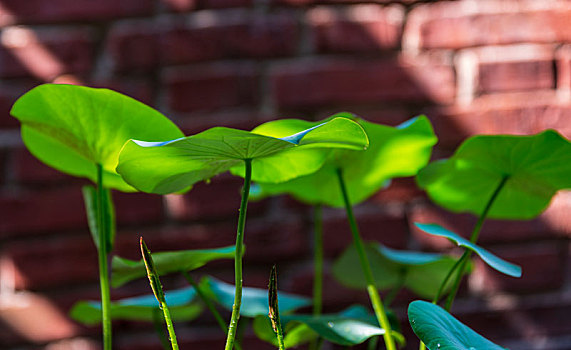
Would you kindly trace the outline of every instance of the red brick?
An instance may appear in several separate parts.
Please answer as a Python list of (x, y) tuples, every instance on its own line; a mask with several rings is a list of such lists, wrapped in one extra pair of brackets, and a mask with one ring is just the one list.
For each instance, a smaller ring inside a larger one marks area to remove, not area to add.
[(164, 5), (168, 10), (176, 12), (186, 12), (192, 10), (210, 8), (224, 8), (243, 7), (247, 7), (253, 5), (253, 0), (163, 0)]
[(380, 50), (395, 49), (400, 46), (404, 16), (404, 10), (399, 6), (382, 7), (378, 5), (357, 5), (336, 10), (329, 7), (319, 7), (308, 12), (308, 18), (314, 40), (314, 44), (318, 52), (372, 52)]
[[(51, 239), (29, 239), (25, 241), (6, 244), (4, 246), (2, 266), (9, 263), (15, 267), (15, 288), (20, 289), (33, 289), (97, 281), (98, 275), (97, 253), (90, 234), (86, 230), (76, 237), (71, 237)], [(49, 267), (49, 273), (46, 273), (46, 267)]]
[(568, 99), (571, 92), (571, 45), (564, 45), (556, 51), (556, 59), (557, 81), (557, 87), (559, 91), (565, 95)]
[(567, 138), (571, 138), (571, 125), (568, 121), (571, 116), (571, 109), (568, 103), (560, 99), (557, 92), (552, 90), (484, 95), (473, 101), (469, 106), (463, 107), (462, 106), (429, 108), (424, 111), (429, 117), (434, 125), (435, 131), (439, 138), (439, 146), (454, 148), (467, 137), (477, 134), (534, 134), (549, 128), (556, 129)]
[(161, 64), (166, 65), (180, 64), (226, 58), (264, 58), (286, 56), (294, 54), (297, 48), (298, 30), (295, 18), (284, 14), (276, 14), (261, 16), (238, 12), (221, 15), (213, 12), (192, 14), (190, 18), (174, 18), (158, 23), (143, 21), (126, 22), (112, 28), (108, 41), (108, 49), (117, 71), (142, 71), (151, 69)]
[[(407, 224), (402, 214), (396, 213), (372, 206), (368, 207), (356, 207), (354, 212), (362, 238), (366, 241), (377, 241), (394, 248), (405, 248), (408, 237), (408, 231)], [(341, 210), (325, 211), (323, 218), (324, 251), (326, 255), (332, 257), (336, 256), (343, 252), (352, 241), (351, 231), (345, 215), (345, 212)]]
[(296, 50), (298, 34), (295, 18), (284, 14), (276, 14), (260, 16), (254, 16), (238, 13), (223, 16), (215, 15), (214, 21), (197, 14), (192, 20), (188, 20), (183, 23), (176, 23), (166, 30), (161, 37), (161, 51), (163, 55), (165, 64), (177, 64), (216, 59), (240, 57), (263, 58), (286, 56), (294, 54)]
[(249, 64), (230, 64), (222, 63), (197, 67), (169, 69), (164, 75), (163, 79), (166, 89), (169, 109), (176, 112), (189, 112), (199, 110), (214, 110), (229, 107), (250, 106), (258, 102), (258, 94), (257, 73), (255, 67)]
[(477, 258), (474, 272), (470, 275), (469, 279), (470, 288), (479, 292), (488, 294), (500, 292), (519, 293), (542, 292), (561, 288), (564, 284), (566, 256), (568, 249), (566, 245), (559, 243), (533, 243), (533, 246), (490, 248), (490, 250), (498, 256), (506, 260), (522, 267), (522, 278), (516, 278), (504, 275), (492, 269), (479, 259)]
[(65, 181), (75, 181), (72, 177), (50, 167), (41, 162), (35, 157), (25, 148), (19, 148), (13, 151), (13, 175), (16, 181), (23, 184), (35, 184), (58, 183), (62, 183)]
[(160, 222), (163, 218), (163, 207), (162, 202), (163, 200), (161, 196), (142, 193), (124, 193), (116, 191), (112, 194), (116, 212), (116, 219), (119, 226), (124, 225), (139, 225)]
[[(27, 81), (22, 82), (18, 81), (12, 81), (8, 84), (4, 84), (0, 85), (0, 128), (4, 129), (19, 128), (20, 124), (17, 119), (16, 119), (10, 115), (10, 111), (14, 102), (22, 95), (33, 87), (38, 83)], [(0, 58), (2, 55), (0, 52)]]
[(41, 81), (49, 82), (60, 75), (68, 73), (81, 73), (92, 69), (95, 40), (91, 31), (85, 28), (63, 29), (59, 28), (45, 29), (41, 31), (17, 27), (4, 28), (1, 38), (3, 45), (0, 51), (0, 77), (6, 78), (23, 77), (31, 76)]
[(279, 65), (271, 71), (271, 81), (274, 98), (278, 106), (288, 108), (301, 108), (348, 104), (390, 102), (397, 101), (429, 101), (441, 103), (451, 102), (454, 97), (454, 74), (451, 67), (445, 64), (417, 63), (402, 59), (361, 60), (333, 59), (311, 59)]
[(131, 97), (152, 107), (154, 103), (154, 93), (152, 84), (149, 78), (128, 78), (120, 77), (122, 78), (110, 79), (97, 79), (90, 83), (91, 86), (111, 89)]
[(490, 64), (480, 65), (479, 78), (480, 92), (485, 93), (508, 91), (528, 90), (554, 87), (554, 82), (553, 65), (552, 61), (531, 61), (529, 62), (517, 62)]
[(279, 261), (298, 259), (309, 251), (308, 236), (307, 231), (298, 218), (294, 217), (282, 217), (275, 218), (248, 220), (246, 224), (245, 243), (246, 247), (245, 262), (264, 262), (275, 263)]
[(119, 2), (110, 0), (103, 0), (94, 2), (89, 0), (55, 0), (48, 3), (41, 0), (31, 0), (22, 2), (18, 0), (4, 0), (0, 8), (0, 24), (3, 25), (17, 23), (58, 22), (74, 22), (104, 20), (126, 16), (143, 15), (147, 15), (152, 13), (154, 4), (152, 0), (123, 0)]
[(571, 37), (571, 30), (567, 24), (571, 19), (571, 6), (565, 2), (537, 2), (533, 1), (525, 2), (509, 0), (500, 2), (494, 1), (479, 1), (443, 2), (418, 6), (411, 11), (405, 32), (405, 47), (412, 50), (442, 48), (455, 49), (475, 46), (529, 42), (539, 42), (544, 43), (569, 41)]
[(73, 229), (82, 229), (88, 227), (80, 188), (78, 187), (59, 188), (42, 191), (31, 191), (4, 192), (0, 198), (0, 209), (3, 219), (0, 223), (0, 237), (11, 237), (24, 234), (33, 234)]

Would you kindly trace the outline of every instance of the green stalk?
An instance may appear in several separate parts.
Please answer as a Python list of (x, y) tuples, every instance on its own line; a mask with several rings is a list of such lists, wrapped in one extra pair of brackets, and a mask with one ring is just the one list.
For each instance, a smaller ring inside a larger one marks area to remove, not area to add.
[(245, 170), (244, 183), (238, 221), (235, 257), (235, 296), (230, 323), (228, 329), (227, 342), (226, 340), (225, 350), (231, 350), (234, 346), (238, 322), (240, 315), (242, 292), (242, 261), (245, 223), (247, 206), (251, 180), (252, 164), (252, 159), (245, 159)]
[(314, 207), (314, 273), (313, 296), (313, 315), (316, 316), (320, 315), (322, 311), (322, 299), (323, 277), (323, 233), (322, 212), (322, 208), (319, 204)]
[[(221, 315), (215, 307), (210, 299), (202, 290), (192, 277), (187, 271), (181, 271), (181, 272), (190, 285), (193, 286), (198, 295), (207, 307), (224, 333), (227, 335), (228, 329)], [(236, 350), (241, 350), (241, 346), (236, 341), (233, 348)]]
[[(324, 254), (323, 249), (323, 231), (322, 208), (320, 205), (314, 205), (314, 212), (313, 220), (314, 226), (314, 272), (313, 295), (313, 315), (318, 316), (322, 313), (322, 308), (323, 273), (323, 258)], [(318, 350), (322, 342), (320, 337), (311, 341), (309, 349)]]
[(143, 259), (146, 269), (151, 288), (159, 304), (159, 308), (163, 311), (164, 319), (166, 324), (170, 342), (173, 350), (177, 350), (179, 349), (175, 332), (170, 313), (160, 281), (160, 279), (155, 267), (150, 251), (147, 247), (142, 237), (140, 239), (140, 246)]
[(396, 346), (392, 334), (392, 330), (381, 299), (377, 289), (371, 269), (370, 264), (365, 251), (363, 242), (361, 238), (357, 224), (353, 214), (352, 209), (346, 188), (341, 169), (337, 169), (337, 173), (340, 187), (342, 193), (346, 211), (353, 238), (353, 241), (358, 253), (361, 266), (367, 282), (367, 291), (378, 321), (380, 325), (385, 331), (383, 335), (385, 344), (387, 350), (396, 350)]
[(165, 350), (169, 350), (170, 348), (169, 342), (165, 334), (163, 325), (164, 323), (164, 318), (161, 317), (160, 313), (160, 309), (153, 309), (152, 317), (154, 330), (158, 337), (163, 349)]
[(104, 210), (104, 205), (103, 170), (101, 164), (97, 164), (97, 211), (99, 231), (99, 245), (98, 254), (99, 274), (102, 311), (103, 343), (104, 350), (112, 350), (112, 331), (110, 309), (110, 291), (109, 284), (108, 261), (108, 237), (110, 233), (105, 221)]
[[(510, 176), (504, 175), (501, 180), (485, 207), (476, 224), (473, 230), (470, 238), (470, 242), (476, 243), (480, 233), (483, 224), (493, 204), (509, 177)], [(446, 311), (450, 311), (454, 300), (459, 288), (460, 283), (467, 265), (472, 253), (471, 251), (466, 251), (463, 255), (460, 260), (459, 267), (452, 287), (447, 299), (445, 307)]]

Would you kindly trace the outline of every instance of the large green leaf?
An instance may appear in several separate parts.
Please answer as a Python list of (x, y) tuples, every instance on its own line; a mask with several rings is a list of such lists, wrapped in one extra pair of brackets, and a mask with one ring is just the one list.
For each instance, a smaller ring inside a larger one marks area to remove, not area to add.
[(480, 335), (459, 321), (439, 306), (428, 302), (418, 300), (412, 302), (409, 306), (408, 311), (408, 315), (412, 328), (415, 333), (426, 345), (429, 350), (504, 350), (504, 348), (493, 343)]
[[(240, 313), (242, 316), (253, 317), (260, 315), (268, 315), (269, 311), (268, 302), (268, 290), (248, 287), (242, 288), (242, 303)], [(210, 298), (229, 310), (231, 310), (234, 302), (235, 286), (221, 281), (211, 277), (204, 277), (199, 284), (201, 288)], [(283, 292), (279, 292), (278, 306), (281, 314), (286, 314), (296, 309), (311, 305), (310, 299), (305, 297)]]
[[(233, 259), (235, 255), (235, 246), (229, 246), (221, 248), (198, 250), (191, 250), (152, 253), (152, 257), (156, 268), (160, 276), (170, 273), (194, 270), (202, 266), (211, 261), (221, 259)], [(112, 261), (112, 276), (111, 283), (113, 287), (118, 287), (132, 280), (146, 276), (145, 266), (143, 260), (135, 261), (115, 256)]]
[[(115, 320), (127, 320), (153, 322), (153, 313), (160, 308), (154, 294), (147, 295), (129, 298), (117, 301), (111, 303), (111, 317)], [(173, 320), (180, 321), (189, 321), (194, 319), (199, 316), (203, 309), (201, 303), (197, 303), (195, 290), (191, 287), (187, 287), (181, 289), (169, 291), (165, 293), (166, 300)], [(74, 305), (70, 312), (70, 316), (77, 321), (87, 325), (92, 325), (101, 323), (101, 303), (94, 301), (80, 301)]]
[[(366, 132), (369, 138), (369, 148), (364, 152), (358, 152), (347, 150), (336, 150), (332, 151), (325, 165), (318, 171), (310, 175), (297, 178), (287, 182), (276, 184), (259, 183), (261, 191), (267, 195), (283, 193), (289, 193), (301, 201), (312, 204), (322, 204), (341, 208), (344, 204), (339, 188), (337, 169), (342, 169), (351, 202), (355, 204), (364, 200), (389, 183), (392, 178), (416, 175), (419, 170), (426, 165), (430, 157), (432, 147), (437, 141), (429, 120), (424, 116), (414, 118), (399, 126), (393, 127), (372, 123), (356, 117), (348, 113), (342, 113), (337, 116), (350, 117), (360, 124)], [(316, 124), (311, 122), (296, 120), (279, 120), (261, 125), (252, 131), (278, 137), (283, 134), (301, 129)]]
[(260, 135), (252, 132), (221, 127), (212, 128), (198, 134), (169, 142), (143, 142), (132, 140), (126, 144), (121, 153), (117, 170), (127, 182), (142, 191), (163, 194), (180, 191), (199, 181), (206, 180), (217, 174), (230, 170), (235, 174), (242, 175), (244, 171), (244, 160), (252, 159), (252, 177), (253, 181), (280, 182), (311, 173), (321, 167), (328, 153), (322, 148), (339, 148), (357, 150), (363, 150), (368, 146), (368, 140), (366, 134), (358, 124), (346, 118), (336, 118), (329, 121), (281, 138)]
[[(364, 307), (358, 305), (349, 307), (337, 314), (327, 314), (318, 316), (306, 315), (290, 315), (282, 316), (282, 324), (286, 324), (286, 328), (284, 341), (287, 348), (298, 346), (311, 340), (320, 337), (337, 344), (348, 346), (359, 344), (365, 341), (371, 337), (384, 334), (384, 330), (379, 328), (375, 317), (369, 313)], [(273, 343), (275, 342), (271, 337), (273, 331), (268, 317), (260, 315), (254, 319), (254, 330), (256, 334), (260, 339)], [(392, 331), (392, 334), (399, 343), (403, 343), (404, 339), (400, 333)]]
[(444, 237), (461, 247), (468, 249), (474, 252), (481, 257), (483, 261), (496, 270), (513, 277), (521, 277), (522, 273), (521, 267), (503, 260), (485, 249), (475, 244), (453, 232), (437, 224), (428, 224), (414, 223), (421, 230), (432, 235)]
[(429, 165), (418, 174), (417, 180), (419, 185), (426, 190), (432, 200), (449, 210), (456, 212), (469, 212), (477, 215), (481, 215), (488, 201), (504, 177), (508, 178), (487, 215), (492, 218), (505, 219), (530, 219), (540, 214), (548, 205), (552, 197), (558, 190), (571, 188), (571, 143), (553, 130), (548, 130), (532, 136), (496, 135), (482, 135), (469, 138), (459, 147), (451, 158), (434, 162)]
[(104, 186), (125, 191), (135, 191), (132, 187), (123, 181), (115, 171), (118, 161), (119, 152), (126, 141), (132, 138), (149, 141), (170, 140), (184, 135), (172, 122), (157, 111), (131, 98), (110, 90), (58, 84), (44, 84), (33, 89), (18, 99), (11, 110), (11, 114), (22, 122), (21, 132), (23, 140), (30, 152), (44, 163), (63, 172), (76, 176), (88, 178), (95, 182), (97, 177), (96, 164), (102, 164)]
[[(403, 287), (408, 289), (420, 296), (426, 298), (433, 298), (436, 294), (447, 273), (455, 263), (456, 259), (450, 256), (433, 253), (394, 250), (386, 247), (380, 243), (366, 243), (365, 249), (375, 278), (377, 288), (383, 289)], [(348, 287), (365, 290), (368, 285), (360, 267), (358, 254), (354, 246), (350, 246), (338, 259), (333, 266), (333, 275), (340, 283)]]
[[(99, 250), (99, 240), (100, 234), (97, 211), (97, 197), (96, 188), (92, 186), (84, 186), (82, 190), (89, 228), (92, 238), (97, 249)], [(110, 234), (107, 238), (107, 252), (113, 251), (116, 229), (115, 222), (115, 212), (110, 190), (107, 188), (103, 190), (103, 207), (105, 223), (106, 227), (110, 230)]]

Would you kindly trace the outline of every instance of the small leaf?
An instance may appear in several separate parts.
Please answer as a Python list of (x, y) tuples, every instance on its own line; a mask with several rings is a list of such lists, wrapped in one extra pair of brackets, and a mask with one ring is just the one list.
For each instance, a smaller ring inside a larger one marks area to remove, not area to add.
[(418, 300), (413, 302), (409, 305), (408, 312), (408, 317), (414, 332), (426, 345), (428, 349), (441, 350), (503, 350), (505, 349), (491, 342), (460, 322), (455, 318), (439, 306), (428, 302)]
[[(365, 245), (366, 252), (369, 259), (376, 283), (378, 289), (397, 288), (401, 286), (425, 298), (433, 298), (436, 294), (441, 283), (456, 261), (453, 257), (440, 254), (408, 251), (400, 251), (388, 248), (378, 243), (370, 242)], [(359, 264), (359, 258), (354, 246), (350, 246), (335, 262), (333, 266), (333, 276), (343, 285), (352, 288), (366, 290), (367, 283)]]
[[(285, 340), (286, 348), (297, 346), (316, 338), (321, 337), (331, 342), (342, 345), (350, 346), (362, 343), (371, 337), (384, 334), (384, 330), (379, 328), (375, 317), (367, 312), (362, 306), (353, 306), (337, 314), (327, 314), (318, 316), (308, 315), (286, 315), (282, 317), (282, 324), (286, 324), (286, 331)], [(257, 317), (254, 322), (254, 330), (259, 337), (264, 340), (270, 340), (269, 336), (272, 332), (271, 324), (267, 318)], [(398, 342), (403, 344), (405, 338), (399, 333), (393, 331), (393, 335)]]
[(571, 143), (555, 131), (549, 130), (530, 136), (500, 135), (481, 135), (472, 137), (463, 142), (450, 159), (433, 162), (418, 174), (417, 181), (420, 187), (426, 190), (431, 199), (445, 208), (454, 212), (469, 212), (478, 216), (481, 215), (489, 199), (503, 177), (508, 177), (489, 212), (488, 217), (499, 219), (530, 219), (536, 217), (546, 208), (554, 194), (559, 190), (571, 188)]
[[(112, 302), (110, 307), (112, 320), (126, 320), (152, 322), (154, 311), (159, 309), (154, 295), (149, 294), (142, 296), (134, 297)], [(195, 290), (190, 287), (169, 291), (164, 294), (167, 302), (170, 306), (171, 315), (174, 320), (181, 321), (189, 321), (194, 319), (199, 316), (202, 311), (202, 305), (196, 302), (196, 295)], [(101, 303), (94, 301), (82, 301), (75, 304), (70, 312), (70, 316), (75, 320), (87, 325), (93, 325), (101, 323)]]
[[(432, 148), (437, 140), (429, 120), (424, 116), (417, 117), (397, 127), (393, 127), (372, 123), (356, 117), (348, 113), (341, 113), (332, 117), (340, 116), (353, 119), (362, 126), (369, 138), (369, 148), (364, 152), (356, 152), (349, 150), (332, 150), (331, 154), (324, 165), (316, 172), (287, 182), (270, 184), (260, 180), (253, 179), (260, 182), (258, 194), (269, 195), (288, 193), (303, 202), (311, 204), (320, 204), (337, 207), (342, 207), (344, 203), (340, 193), (337, 175), (337, 168), (341, 169), (347, 184), (347, 190), (352, 204), (360, 203), (382, 188), (387, 186), (392, 178), (416, 175), (419, 170), (426, 165), (429, 160)], [(303, 128), (315, 125), (315, 123), (292, 119), (285, 119), (266, 123), (254, 129), (253, 132), (279, 137), (288, 132), (294, 132)]]
[[(244, 287), (242, 291), (242, 303), (240, 311), (240, 315), (248, 317), (254, 317), (260, 315), (269, 315), (268, 298), (268, 292), (264, 289)], [(204, 277), (200, 283), (201, 289), (210, 296), (210, 299), (215, 301), (228, 310), (232, 310), (234, 299), (235, 288), (234, 285), (228, 284), (211, 277)], [(278, 303), (280, 311), (285, 314), (299, 308), (311, 305), (310, 299), (305, 297), (299, 296), (284, 292), (280, 292), (280, 297)]]
[[(96, 188), (92, 186), (84, 186), (82, 190), (89, 228), (96, 247), (99, 249), (99, 235), (97, 209), (97, 197)], [(111, 233), (107, 240), (107, 252), (113, 251), (113, 247), (115, 238), (115, 213), (110, 189), (104, 189), (103, 191), (104, 195), (103, 206), (106, 223), (107, 227), (110, 229)]]
[(474, 252), (481, 257), (483, 261), (496, 270), (507, 275), (514, 277), (521, 277), (522, 273), (521, 267), (503, 260), (485, 249), (475, 244), (453, 232), (448, 230), (437, 224), (428, 224), (414, 223), (421, 230), (432, 235), (444, 237), (461, 247), (468, 249)]
[(18, 99), (11, 110), (11, 114), (22, 122), (22, 139), (31, 153), (44, 163), (67, 174), (87, 178), (95, 182), (97, 178), (96, 164), (101, 164), (103, 168), (103, 179), (104, 187), (117, 189), (123, 191), (134, 191), (133, 187), (124, 182), (115, 170), (118, 161), (119, 153), (124, 143), (131, 138), (149, 141), (171, 140), (183, 136), (182, 132), (167, 118), (155, 110), (129, 97), (107, 89), (97, 89), (79, 86), (58, 84), (44, 84), (33, 89)]
[[(221, 259), (233, 259), (235, 254), (235, 246), (229, 246), (221, 248), (198, 250), (190, 250), (152, 253), (153, 260), (159, 275), (183, 271), (190, 271), (203, 266), (210, 261)], [(112, 276), (111, 283), (113, 287), (118, 287), (128, 282), (146, 275), (144, 264), (143, 260), (137, 261), (122, 258), (115, 256), (112, 261)]]
[(154, 294), (158, 302), (162, 304), (166, 302), (159, 276), (154, 265), (151, 253), (144, 242), (143, 238), (141, 236), (140, 241), (140, 246), (145, 266), (147, 272), (147, 276)]
[(327, 155), (321, 148), (365, 149), (368, 144), (366, 134), (358, 124), (346, 118), (337, 118), (305, 131), (299, 135), (283, 138), (269, 137), (246, 131), (220, 127), (212, 128), (195, 135), (165, 143), (149, 143), (132, 140), (124, 146), (119, 159), (117, 170), (127, 182), (142, 191), (163, 194), (180, 191), (197, 182), (205, 180), (231, 169), (233, 173), (243, 176), (244, 170), (244, 160), (252, 159), (252, 177), (253, 181), (281, 182), (316, 171), (323, 163)]

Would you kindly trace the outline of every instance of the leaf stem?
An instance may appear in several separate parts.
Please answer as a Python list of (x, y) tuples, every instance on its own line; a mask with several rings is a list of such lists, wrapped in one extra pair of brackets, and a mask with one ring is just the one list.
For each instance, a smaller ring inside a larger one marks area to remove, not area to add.
[(110, 291), (109, 284), (108, 261), (108, 236), (110, 233), (109, 229), (106, 224), (104, 209), (104, 204), (103, 169), (101, 164), (97, 164), (97, 211), (99, 231), (99, 243), (98, 256), (99, 272), (100, 288), (102, 308), (103, 346), (104, 350), (112, 350), (112, 329), (110, 311)]
[(396, 346), (392, 334), (391, 327), (380, 296), (377, 289), (371, 269), (358, 228), (352, 209), (346, 188), (341, 169), (337, 169), (337, 174), (351, 231), (354, 243), (358, 253), (361, 266), (367, 282), (367, 291), (378, 321), (380, 325), (385, 331), (383, 335), (385, 344), (387, 350), (395, 350)]
[(236, 242), (235, 261), (235, 296), (230, 323), (228, 329), (227, 342), (226, 340), (225, 350), (231, 350), (234, 346), (238, 321), (239, 321), (242, 295), (242, 261), (245, 223), (248, 199), (250, 189), (252, 168), (252, 159), (245, 159), (245, 175), (238, 221)]
[[(315, 205), (313, 209), (314, 237), (314, 266), (313, 301), (313, 315), (318, 316), (322, 313), (322, 308), (323, 273), (323, 220), (322, 218), (323, 210), (321, 205)], [(320, 338), (312, 340), (309, 348), (313, 350), (318, 350), (320, 347)]]
[(164, 350), (169, 350), (170, 348), (169, 342), (165, 334), (163, 324), (164, 326), (164, 319), (160, 314), (161, 312), (159, 308), (155, 308), (157, 309), (153, 309), (152, 316), (154, 329)]
[(279, 314), (278, 299), (277, 274), (276, 266), (274, 264), (271, 270), (269, 285), (268, 288), (268, 294), (269, 316), (272, 326), (277, 338), (279, 350), (285, 350), (284, 337)]
[[(505, 184), (509, 178), (509, 175), (504, 175), (487, 203), (473, 230), (469, 242), (476, 243), (485, 220), (492, 206)], [(457, 293), (468, 262), (471, 256), (472, 251), (466, 251), (460, 259), (459, 267), (452, 287), (446, 301), (445, 308), (449, 312), (451, 308), (454, 300)]]

